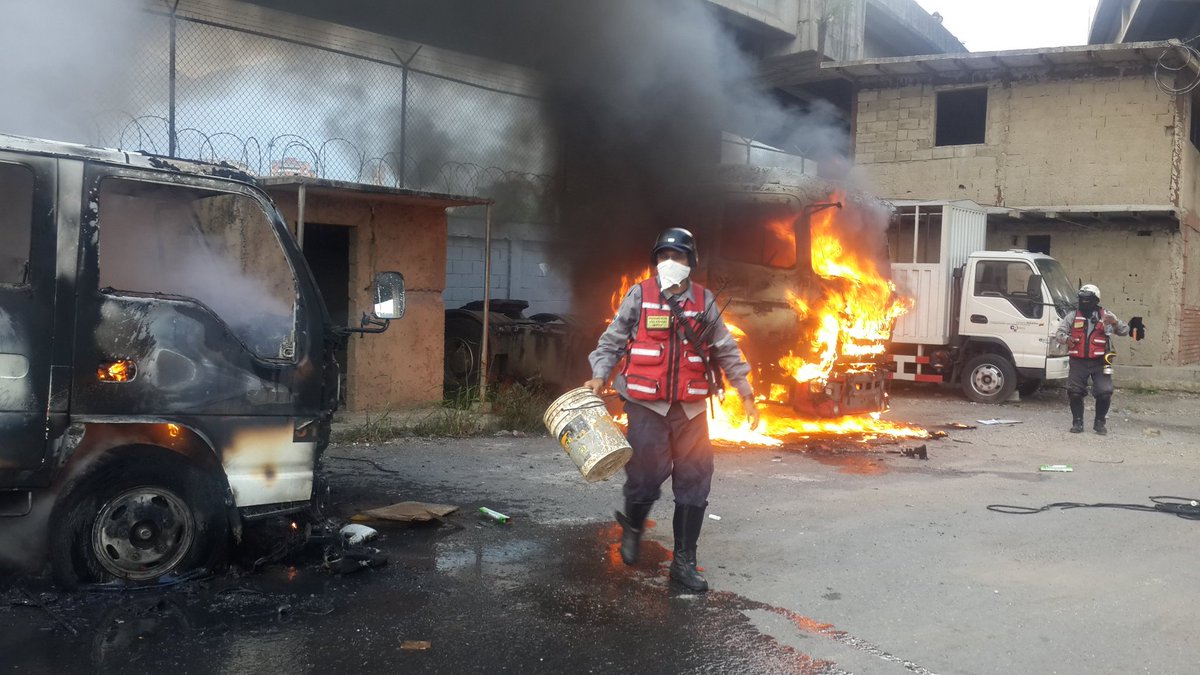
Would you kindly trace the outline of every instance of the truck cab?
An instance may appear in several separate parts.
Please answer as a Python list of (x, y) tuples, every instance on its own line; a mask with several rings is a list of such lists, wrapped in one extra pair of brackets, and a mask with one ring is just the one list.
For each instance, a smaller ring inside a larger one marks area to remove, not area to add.
[[(700, 276), (713, 292), (720, 292), (721, 312), (733, 330), (746, 334), (739, 344), (753, 370), (756, 388), (772, 402), (786, 405), (799, 415), (825, 417), (878, 413), (887, 409), (886, 374), (882, 366), (882, 343), (878, 355), (852, 355), (839, 343), (839, 354), (826, 372), (800, 379), (780, 362), (796, 354), (808, 362), (821, 362), (816, 336), (822, 329), (821, 318), (797, 305), (844, 290), (845, 280), (823, 277), (814, 270), (812, 225), (814, 217), (835, 215), (852, 232), (880, 231), (872, 225), (876, 216), (886, 223), (886, 205), (867, 196), (850, 192), (845, 186), (787, 168), (733, 164), (726, 164), (711, 168), (700, 180), (687, 219), (701, 240)], [(878, 257), (886, 259), (882, 238), (855, 237), (855, 245), (865, 250), (878, 249)]]
[(1003, 403), (1016, 392), (1028, 396), (1045, 382), (1066, 379), (1068, 366), (1066, 350), (1052, 339), (1060, 319), (1074, 306), (1075, 291), (1060, 263), (1048, 255), (1021, 250), (985, 251), (986, 212), (973, 202), (947, 202), (896, 202), (897, 212), (889, 232), (893, 274), (899, 289), (914, 300), (913, 310), (898, 321), (892, 340), (893, 379), (958, 384), (969, 399), (983, 403)]
[(403, 278), (395, 272), (377, 275), (374, 311), (357, 329), (333, 325), (301, 252), (271, 200), (249, 176), (233, 168), (12, 136), (0, 136), (0, 516), (0, 528), (34, 520), (48, 542), (47, 552), (56, 579), (64, 585), (111, 581), (143, 583), (216, 564), (249, 520), (307, 510), (323, 490), (318, 471), (338, 398), (337, 344), (350, 332), (379, 332), (404, 312)]

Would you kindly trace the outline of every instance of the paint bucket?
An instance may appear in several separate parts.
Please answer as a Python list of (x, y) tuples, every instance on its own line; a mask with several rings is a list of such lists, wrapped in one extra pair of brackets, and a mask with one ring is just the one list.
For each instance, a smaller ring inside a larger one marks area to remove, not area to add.
[(607, 480), (622, 468), (632, 455), (632, 450), (619, 428), (610, 416), (603, 400), (585, 386), (567, 392), (553, 402), (546, 411), (543, 418), (546, 428), (556, 438), (588, 482)]

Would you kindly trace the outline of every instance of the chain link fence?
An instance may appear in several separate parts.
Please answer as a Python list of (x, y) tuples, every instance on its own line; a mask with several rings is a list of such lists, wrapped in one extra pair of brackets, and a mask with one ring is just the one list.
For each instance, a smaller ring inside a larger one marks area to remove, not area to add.
[(395, 63), (335, 48), (178, 15), (149, 12), (124, 109), (97, 120), (97, 143), (208, 162), (225, 162), (257, 175), (296, 175), (457, 194), (496, 197), (511, 215), (526, 221), (541, 217), (542, 199), (549, 186), (549, 132), (536, 97), (415, 69), (397, 53)]

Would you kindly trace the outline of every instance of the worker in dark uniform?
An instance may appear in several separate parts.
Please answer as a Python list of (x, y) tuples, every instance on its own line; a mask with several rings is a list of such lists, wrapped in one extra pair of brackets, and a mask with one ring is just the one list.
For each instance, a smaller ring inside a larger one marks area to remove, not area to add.
[(747, 377), (750, 368), (716, 308), (713, 293), (688, 279), (697, 262), (695, 240), (689, 231), (673, 227), (661, 233), (650, 255), (657, 274), (628, 290), (615, 317), (589, 357), (593, 376), (585, 385), (599, 394), (622, 359), (624, 365), (613, 381), (628, 414), (628, 439), (634, 454), (626, 466), (625, 508), (615, 516), (623, 529), (621, 556), (627, 566), (636, 562), (646, 519), (661, 492), (661, 484), (671, 476), (674, 496), (674, 556), (670, 571), (671, 579), (694, 591), (707, 591), (708, 583), (697, 570), (696, 548), (707, 505), (714, 465), (705, 412), (708, 397), (718, 393), (723, 374), (738, 392), (751, 427), (758, 427), (759, 415)]
[(1070, 358), (1067, 387), (1072, 417), (1071, 433), (1082, 433), (1084, 428), (1084, 403), (1090, 378), (1096, 406), (1093, 429), (1098, 434), (1107, 435), (1106, 418), (1114, 389), (1112, 379), (1112, 351), (1111, 338), (1113, 334), (1124, 336), (1130, 334), (1130, 326), (1100, 306), (1100, 291), (1096, 285), (1086, 284), (1079, 289), (1077, 310), (1068, 312), (1057, 327), (1056, 338), (1061, 344), (1066, 344)]

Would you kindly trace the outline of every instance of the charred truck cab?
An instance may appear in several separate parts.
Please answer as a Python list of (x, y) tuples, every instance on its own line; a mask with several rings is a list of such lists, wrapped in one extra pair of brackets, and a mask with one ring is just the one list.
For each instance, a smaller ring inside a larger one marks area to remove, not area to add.
[[(886, 374), (880, 357), (840, 357), (826, 377), (799, 382), (779, 365), (781, 358), (810, 346), (818, 328), (816, 317), (800, 318), (789, 298), (816, 299), (839, 282), (819, 276), (813, 269), (811, 227), (812, 217), (826, 209), (837, 209), (839, 219), (861, 220), (888, 209), (883, 202), (847, 191), (844, 186), (784, 168), (726, 164), (711, 168), (699, 182), (700, 188), (688, 222), (696, 224), (703, 247), (700, 258), (701, 274), (712, 290), (721, 292), (725, 318), (748, 336), (740, 344), (753, 370), (757, 390), (805, 416), (832, 417), (880, 412), (887, 409)], [(885, 241), (880, 245), (886, 261)]]
[(246, 175), (232, 168), (0, 135), (0, 506), (7, 517), (29, 516), (47, 503), (48, 553), (55, 576), (62, 584), (115, 580), (143, 583), (218, 563), (247, 520), (308, 509), (323, 490), (317, 474), (338, 398), (335, 347), (350, 332), (379, 332), (404, 312), (403, 278), (397, 273), (377, 274), (375, 311), (357, 328), (333, 327), (304, 258), (271, 200)]

